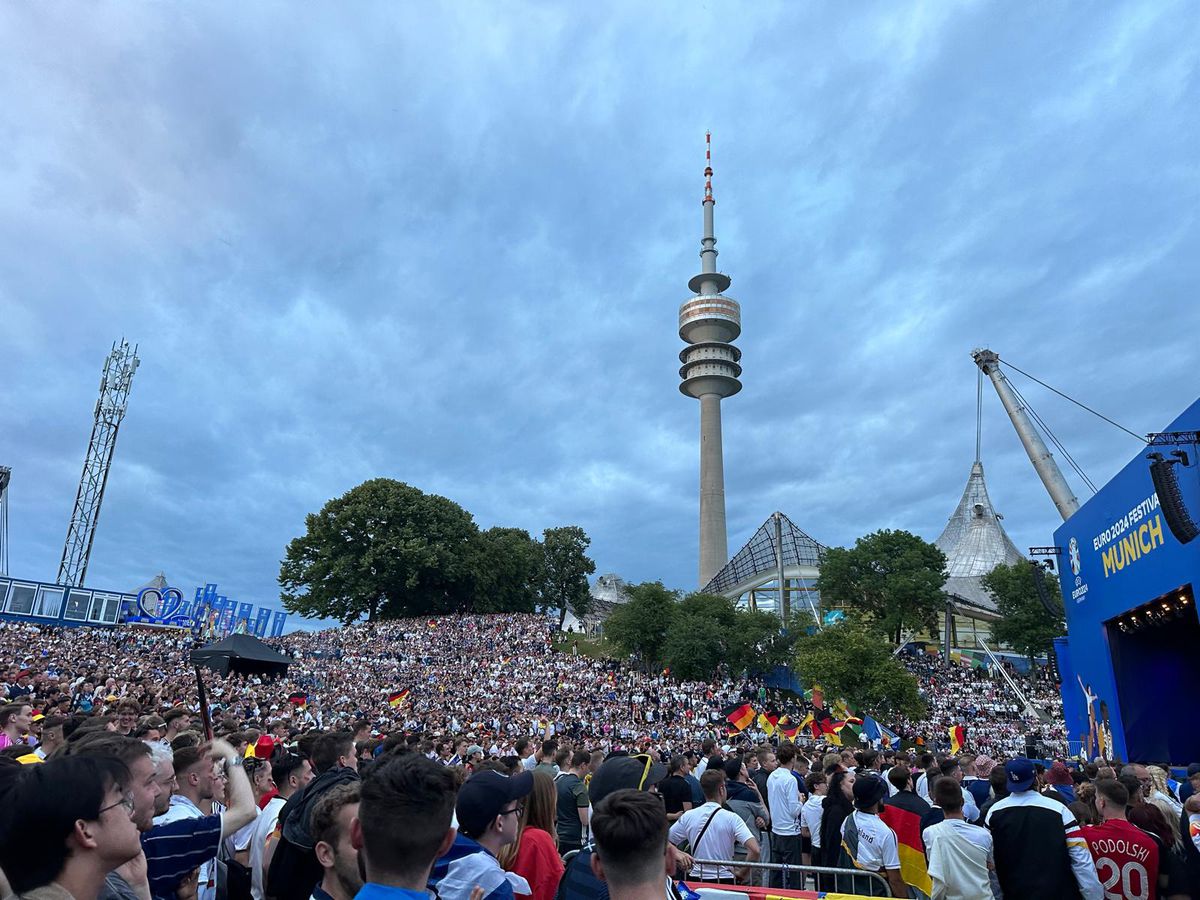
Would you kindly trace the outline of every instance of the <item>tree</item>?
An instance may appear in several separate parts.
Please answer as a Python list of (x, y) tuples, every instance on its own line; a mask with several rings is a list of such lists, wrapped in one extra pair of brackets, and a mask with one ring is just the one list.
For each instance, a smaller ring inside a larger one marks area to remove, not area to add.
[(666, 589), (660, 580), (634, 585), (628, 588), (629, 599), (615, 608), (605, 621), (604, 632), (606, 639), (617, 646), (624, 654), (637, 656), (647, 665), (659, 666), (663, 659), (663, 649), (669, 627), (679, 610), (678, 592)]
[(785, 633), (779, 616), (762, 610), (740, 610), (736, 610), (736, 623), (728, 650), (728, 664), (731, 671), (767, 672), (778, 665), (785, 665), (791, 662), (798, 631), (795, 627), (796, 619), (792, 619), (793, 628)]
[(920, 626), (936, 638), (938, 634), (938, 614), (945, 609), (946, 598), (941, 591), (947, 577), (945, 556), (937, 547), (906, 531), (882, 530), (858, 539), (853, 548), (828, 548), (823, 559), (817, 586), (824, 604), (841, 606), (881, 630), (898, 645), (905, 626)]
[(996, 603), (1001, 618), (992, 626), (996, 640), (1009, 646), (1031, 659), (1042, 653), (1052, 653), (1052, 639), (1065, 634), (1064, 610), (1057, 579), (1050, 577), (1044, 579), (1047, 597), (1053, 611), (1049, 612), (1039, 599), (1035, 579), (1034, 562), (1020, 561), (1010, 565), (1000, 564), (981, 578), (981, 584)]
[(582, 528), (574, 525), (543, 530), (543, 557), (542, 600), (547, 608), (559, 610), (559, 627), (561, 631), (568, 609), (580, 619), (590, 611), (590, 596), (587, 576), (595, 572), (595, 564), (586, 554), (590, 539)]
[(290, 542), (280, 569), (281, 598), (286, 609), (308, 617), (330, 617), (347, 624), (366, 616), (368, 620), (451, 611), (469, 605), (478, 530), (470, 515), (456, 503), (394, 480), (380, 478), (365, 482), (325, 504), (319, 513), (306, 516), (306, 533)]
[(712, 678), (722, 663), (722, 651), (725, 635), (718, 623), (711, 619), (694, 614), (680, 614), (672, 623), (667, 633), (663, 650), (663, 661), (670, 667), (672, 675), (683, 680), (706, 680)]
[(539, 600), (544, 559), (542, 544), (521, 528), (494, 527), (480, 533), (473, 565), (475, 572), (474, 611), (482, 613), (495, 612), (535, 612)]
[(838, 624), (799, 638), (796, 644), (795, 670), (805, 684), (822, 686), (825, 695), (844, 698), (850, 705), (878, 716), (898, 715), (916, 717), (924, 716), (924, 703), (919, 694), (917, 680), (895, 657), (890, 646), (876, 630), (855, 619), (848, 619)]

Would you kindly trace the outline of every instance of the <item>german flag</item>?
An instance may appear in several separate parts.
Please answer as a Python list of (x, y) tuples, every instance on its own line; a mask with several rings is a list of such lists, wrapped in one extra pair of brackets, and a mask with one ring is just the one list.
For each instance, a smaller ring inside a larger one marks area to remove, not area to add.
[(306, 706), (308, 701), (308, 696), (306, 692), (298, 691), (289, 695), (288, 699), (289, 703), (301, 708)]
[(729, 707), (723, 711), (726, 719), (733, 728), (739, 732), (744, 730), (752, 724), (755, 720), (756, 713), (753, 707), (748, 703)]
[(400, 706), (408, 697), (410, 693), (410, 689), (403, 689), (403, 690), (392, 693), (388, 695), (387, 700), (390, 706), (394, 708)]
[(950, 726), (948, 730), (951, 748), (951, 754), (956, 756), (961, 752), (966, 740), (966, 732), (964, 726), (960, 725)]
[(803, 727), (803, 723), (792, 723), (788, 717), (784, 716), (779, 721), (777, 725), (777, 731), (789, 740), (794, 741), (801, 728)]
[(932, 895), (932, 885), (928, 870), (920, 828), (922, 803), (913, 793), (901, 793), (887, 799), (880, 813), (880, 818), (896, 833), (901, 875), (906, 884), (914, 886), (926, 896)]

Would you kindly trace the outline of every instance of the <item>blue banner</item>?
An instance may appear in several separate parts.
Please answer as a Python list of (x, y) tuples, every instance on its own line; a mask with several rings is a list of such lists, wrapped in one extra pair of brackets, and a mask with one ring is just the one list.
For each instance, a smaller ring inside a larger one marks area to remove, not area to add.
[(288, 615), (286, 611), (275, 611), (273, 617), (270, 635), (272, 637), (278, 637), (282, 636), (285, 623)]
[(254, 624), (253, 633), (260, 638), (265, 637), (271, 620), (271, 610), (266, 607), (259, 607), (257, 610), (257, 617)]

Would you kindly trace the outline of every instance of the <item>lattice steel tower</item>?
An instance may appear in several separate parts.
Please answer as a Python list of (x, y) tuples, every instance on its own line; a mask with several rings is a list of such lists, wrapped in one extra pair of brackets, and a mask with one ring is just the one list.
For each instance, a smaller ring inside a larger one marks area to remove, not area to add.
[(687, 287), (697, 295), (682, 304), (679, 313), (679, 337), (690, 345), (680, 353), (681, 392), (700, 401), (701, 418), (700, 429), (699, 586), (706, 585), (728, 560), (724, 489), (720, 399), (740, 392), (741, 351), (730, 343), (740, 335), (740, 304), (722, 293), (732, 282), (728, 276), (717, 272), (713, 216), (714, 200), (712, 191), (711, 136), (706, 133), (706, 159), (701, 250), (702, 272), (690, 279)]
[(119, 427), (127, 410), (129, 393), (133, 376), (140, 362), (136, 348), (123, 339), (115, 343), (105, 363), (100, 386), (100, 394), (95, 410), (94, 424), (62, 556), (57, 583), (67, 585), (83, 585)]

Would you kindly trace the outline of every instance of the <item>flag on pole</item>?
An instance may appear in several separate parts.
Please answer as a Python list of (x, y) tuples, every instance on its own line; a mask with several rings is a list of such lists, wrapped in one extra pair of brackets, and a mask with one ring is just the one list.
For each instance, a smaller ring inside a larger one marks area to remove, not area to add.
[(775, 733), (779, 720), (779, 714), (773, 710), (767, 710), (759, 714), (758, 719), (758, 724), (768, 737)]
[(748, 703), (744, 703), (726, 708), (723, 712), (730, 725), (738, 731), (743, 731), (754, 722), (756, 713), (752, 706)]
[(391, 693), (388, 697), (387, 700), (390, 706), (394, 708), (400, 706), (407, 699), (410, 694), (410, 689), (403, 689), (403, 690)]
[(789, 740), (794, 740), (800, 730), (803, 726), (803, 723), (793, 723), (788, 716), (784, 716), (777, 722), (777, 731)]
[(950, 726), (948, 730), (950, 741), (952, 755), (958, 755), (965, 744), (966, 733), (964, 726), (960, 725)]
[(288, 701), (294, 705), (302, 708), (306, 706), (308, 701), (308, 696), (306, 692), (300, 691), (289, 694)]
[(882, 734), (879, 724), (869, 715), (864, 715), (861, 734), (867, 738), (870, 742), (881, 740)]

